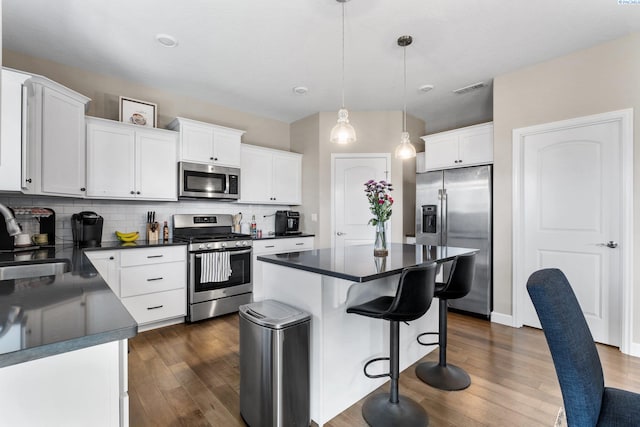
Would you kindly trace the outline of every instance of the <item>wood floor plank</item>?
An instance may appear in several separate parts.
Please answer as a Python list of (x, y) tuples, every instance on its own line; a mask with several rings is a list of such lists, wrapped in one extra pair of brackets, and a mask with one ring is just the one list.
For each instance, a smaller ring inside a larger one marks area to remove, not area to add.
[[(552, 426), (563, 399), (543, 332), (532, 327), (512, 328), (456, 313), (449, 313), (448, 363), (457, 364), (468, 372), (473, 380), (471, 386), (464, 391), (449, 392), (435, 389), (421, 382), (415, 375), (415, 364), (402, 372), (400, 379), (400, 393), (418, 402), (429, 413), (431, 427), (478, 427), (507, 425), (533, 427)], [(129, 366), (130, 422), (132, 427), (161, 426), (245, 426), (240, 415), (239, 322), (237, 313), (191, 324), (180, 324), (141, 333), (130, 341)], [(640, 359), (624, 355), (616, 348), (598, 345), (607, 385), (640, 392)], [(361, 416), (363, 398), (327, 423), (326, 427), (363, 427), (367, 424)], [(437, 349), (419, 362), (438, 359)], [(388, 381), (373, 393), (389, 392)]]

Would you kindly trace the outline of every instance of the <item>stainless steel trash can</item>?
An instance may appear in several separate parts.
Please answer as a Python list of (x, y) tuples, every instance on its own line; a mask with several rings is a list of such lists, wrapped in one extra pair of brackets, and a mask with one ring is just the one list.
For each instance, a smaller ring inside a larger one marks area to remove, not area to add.
[(272, 300), (266, 300), (240, 306), (240, 410), (243, 418), (250, 427), (310, 426), (309, 338), (310, 332), (310, 315), (288, 305)]

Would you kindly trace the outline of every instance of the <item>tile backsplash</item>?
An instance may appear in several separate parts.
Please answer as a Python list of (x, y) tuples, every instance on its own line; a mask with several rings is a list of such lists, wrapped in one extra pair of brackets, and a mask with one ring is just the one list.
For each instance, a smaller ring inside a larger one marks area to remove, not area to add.
[[(274, 231), (275, 225), (275, 214), (277, 210), (289, 209), (290, 206), (240, 204), (236, 203), (193, 200), (182, 200), (175, 202), (129, 201), (78, 199), (12, 194), (0, 194), (0, 203), (10, 207), (43, 207), (53, 209), (56, 215), (56, 244), (72, 244), (71, 221), (72, 214), (84, 211), (92, 211), (102, 216), (104, 220), (102, 241), (109, 241), (116, 240), (115, 234), (116, 230), (124, 232), (139, 231), (145, 237), (146, 217), (147, 211), (155, 211), (157, 220), (162, 227), (163, 221), (168, 221), (170, 231), (170, 237), (172, 237), (172, 214), (233, 214), (242, 213), (242, 222), (250, 222), (252, 215), (255, 215), (257, 226), (265, 236)], [(24, 223), (23, 231), (30, 234), (37, 232), (34, 224)]]

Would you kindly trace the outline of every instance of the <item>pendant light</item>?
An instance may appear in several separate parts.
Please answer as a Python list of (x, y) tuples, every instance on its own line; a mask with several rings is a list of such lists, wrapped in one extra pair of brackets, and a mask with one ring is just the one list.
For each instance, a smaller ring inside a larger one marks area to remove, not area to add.
[(348, 116), (348, 112), (344, 105), (345, 105), (344, 101), (345, 61), (345, 39), (344, 35), (345, 31), (344, 29), (345, 17), (345, 3), (350, 0), (336, 0), (337, 2), (342, 3), (342, 102), (341, 107), (338, 113), (338, 121), (331, 131), (330, 136), (330, 140), (332, 143), (343, 144), (351, 143), (356, 141), (356, 134), (353, 126), (349, 123)]
[(395, 148), (395, 157), (399, 159), (407, 159), (416, 157), (416, 150), (410, 141), (410, 136), (406, 129), (406, 56), (406, 47), (412, 43), (412, 37), (407, 35), (398, 38), (397, 43), (399, 46), (403, 47), (404, 67), (404, 97), (403, 120), (403, 130), (401, 134), (400, 144)]

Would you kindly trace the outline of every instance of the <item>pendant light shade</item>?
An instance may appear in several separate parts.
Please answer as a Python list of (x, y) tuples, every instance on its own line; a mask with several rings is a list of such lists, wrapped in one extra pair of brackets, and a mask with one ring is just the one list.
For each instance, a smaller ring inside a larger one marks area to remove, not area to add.
[(344, 29), (345, 25), (345, 3), (350, 0), (335, 0), (342, 4), (342, 102), (340, 110), (338, 112), (338, 119), (337, 123), (333, 128), (330, 134), (330, 142), (340, 144), (347, 144), (356, 141), (356, 134), (355, 130), (348, 120), (348, 112), (344, 105), (344, 91), (345, 71), (344, 73), (345, 65), (345, 39), (344, 35), (345, 31)]
[(398, 38), (397, 42), (399, 46), (403, 47), (404, 69), (404, 97), (403, 120), (403, 130), (401, 134), (400, 144), (395, 148), (395, 157), (399, 159), (407, 159), (416, 157), (416, 150), (410, 141), (410, 136), (406, 129), (406, 47), (412, 43), (412, 37), (406, 35)]
[(356, 141), (356, 135), (355, 131), (353, 127), (349, 122), (348, 117), (348, 112), (345, 108), (341, 108), (338, 113), (338, 120), (337, 124), (333, 127), (330, 136), (330, 140), (332, 143), (343, 144), (347, 144)]

